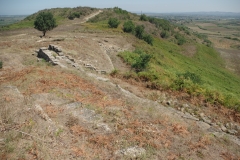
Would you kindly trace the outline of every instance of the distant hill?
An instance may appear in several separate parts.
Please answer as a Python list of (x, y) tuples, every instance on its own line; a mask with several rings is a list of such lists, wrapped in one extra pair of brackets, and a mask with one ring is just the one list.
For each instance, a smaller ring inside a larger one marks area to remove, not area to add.
[[(96, 8), (86, 7), (77, 7), (75, 8), (59, 8), (45, 9), (37, 12), (31, 15), (27, 16), (17, 16), (15, 17), (19, 19), (17, 20), (10, 20), (12, 21), (9, 23), (2, 23), (3, 25), (0, 25), (1, 26), (0, 30), (6, 30), (13, 29), (26, 28), (33, 27), (34, 21), (37, 15), (42, 12), (51, 12), (54, 16), (56, 19), (58, 24), (61, 23), (62, 20), (67, 19), (71, 19), (76, 17), (73, 16), (78, 15), (79, 15), (78, 18), (80, 18), (83, 16), (89, 15), (90, 14), (97, 10)], [(16, 19), (11, 16), (10, 17), (9, 15), (10, 19)], [(2, 19), (1, 16), (0, 19)], [(20, 17), (22, 18), (19, 18)], [(1, 21), (0, 23), (1, 24)]]

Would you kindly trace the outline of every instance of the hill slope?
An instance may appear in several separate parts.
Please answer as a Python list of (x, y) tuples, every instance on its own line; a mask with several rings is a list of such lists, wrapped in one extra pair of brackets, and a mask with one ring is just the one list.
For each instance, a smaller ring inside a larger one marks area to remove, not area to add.
[[(205, 97), (200, 97), (205, 87), (221, 88), (223, 92), (227, 91), (232, 92), (227, 84), (224, 89), (221, 81), (216, 86), (214, 78), (231, 75), (233, 79), (226, 79), (227, 82), (238, 85), (237, 77), (229, 73), (223, 68), (222, 61), (213, 49), (201, 44), (188, 42), (179, 46), (174, 34), (165, 39), (154, 36), (153, 46), (143, 40), (136, 38), (134, 34), (124, 33), (121, 28), (124, 20), (117, 29), (108, 28), (107, 19), (97, 20), (93, 23), (83, 23), (89, 16), (73, 20), (66, 19), (60, 23), (58, 27), (42, 38), (39, 37), (40, 32), (31, 28), (5, 31), (1, 31), (0, 44), (0, 59), (3, 63), (3, 67), (0, 71), (0, 115), (0, 137), (1, 159), (135, 159), (225, 159), (230, 158), (239, 159), (239, 116), (232, 110), (221, 108), (216, 100), (217, 107), (199, 105)], [(60, 47), (64, 55), (60, 56), (50, 50), (58, 64), (54, 66), (47, 62), (36, 57), (36, 50), (42, 47), (48, 47), (50, 43)], [(146, 21), (139, 21), (137, 15), (130, 15), (131, 20), (138, 24), (145, 26), (145, 33), (150, 34), (152, 29), (160, 33), (154, 25)], [(109, 12), (116, 16), (113, 8), (102, 12), (98, 12), (100, 17)], [(146, 66), (141, 63), (148, 54), (151, 58)], [(195, 87), (197, 95), (192, 94), (186, 89), (192, 89)], [(138, 64), (145, 66), (140, 72)], [(191, 41), (192, 36), (186, 37), (187, 41)], [(175, 27), (175, 35), (179, 30)], [(209, 93), (214, 99), (215, 94)], [(196, 75), (200, 76), (201, 82)], [(172, 85), (176, 83), (181, 86)], [(173, 109), (177, 107), (180, 111)], [(152, 28), (147, 28), (148, 24)], [(182, 80), (178, 83), (177, 79)], [(122, 61), (126, 61), (128, 65)]]

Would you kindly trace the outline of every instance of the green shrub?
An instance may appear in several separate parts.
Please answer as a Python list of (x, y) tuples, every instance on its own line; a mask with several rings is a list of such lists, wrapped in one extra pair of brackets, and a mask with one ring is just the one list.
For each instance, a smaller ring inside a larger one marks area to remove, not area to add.
[(195, 74), (196, 73), (192, 73), (188, 71), (182, 74), (178, 74), (177, 77), (183, 77), (184, 79), (188, 79), (192, 81), (193, 83), (198, 84), (202, 84), (202, 81), (200, 76)]
[(127, 64), (131, 65), (132, 68), (135, 69), (136, 72), (140, 72), (144, 70), (148, 65), (149, 62), (151, 58), (151, 55), (147, 54), (143, 51), (139, 49), (137, 49), (133, 52), (128, 52), (128, 51), (120, 53), (119, 56), (123, 58), (123, 59)]
[(140, 17), (140, 20), (143, 21), (148, 21), (148, 17), (144, 14), (143, 13)]
[(135, 36), (140, 39), (143, 39), (144, 30), (144, 26), (142, 25), (138, 25), (135, 29)]
[(1, 60), (0, 63), (0, 69), (1, 69), (3, 64)]
[(136, 59), (135, 63), (132, 64), (132, 69), (133, 67), (136, 71), (137, 72), (143, 71), (148, 65), (149, 60), (150, 62), (151, 56), (148, 54), (147, 54), (141, 50), (137, 49), (138, 50), (133, 51), (139, 55)]
[(127, 11), (122, 9), (118, 7), (114, 7), (114, 9), (113, 9), (115, 13), (120, 14), (128, 14), (128, 12)]
[(183, 37), (185, 36), (183, 36), (178, 33), (175, 35), (175, 37), (177, 40), (177, 44), (180, 45), (184, 45), (182, 44), (186, 43), (186, 39)]
[(133, 22), (131, 21), (126, 21), (123, 26), (123, 30), (124, 32), (133, 33), (135, 29), (135, 26)]
[(143, 38), (144, 40), (144, 41), (151, 45), (153, 45), (153, 38), (150, 34), (146, 34), (146, 36), (145, 34)]
[(170, 33), (167, 31), (163, 30), (160, 35), (162, 38), (166, 38), (170, 37)]
[(75, 18), (80, 18), (81, 13), (77, 12), (73, 12), (75, 13), (71, 13), (68, 17), (71, 21), (72, 20)]
[(111, 71), (110, 75), (114, 77), (115, 76), (119, 73), (119, 70), (115, 69)]
[(111, 18), (108, 20), (108, 24), (110, 28), (117, 28), (120, 23), (120, 21), (116, 18)]

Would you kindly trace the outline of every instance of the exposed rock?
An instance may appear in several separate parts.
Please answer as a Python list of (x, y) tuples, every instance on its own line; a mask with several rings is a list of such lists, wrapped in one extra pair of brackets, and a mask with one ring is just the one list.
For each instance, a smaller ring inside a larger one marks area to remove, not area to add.
[(237, 131), (232, 129), (228, 129), (227, 132), (228, 133), (234, 135), (238, 133)]
[(211, 125), (212, 123), (212, 122), (209, 118), (205, 117), (202, 117), (203, 122), (207, 123)]
[(169, 107), (171, 105), (171, 101), (167, 101), (166, 103)]
[(234, 129), (240, 132), (240, 126), (236, 124), (235, 125)]
[(211, 126), (209, 124), (199, 121), (198, 122), (197, 124), (202, 130), (207, 131)]
[(208, 129), (207, 130), (207, 131), (212, 133), (213, 132), (221, 132), (221, 129), (217, 126), (212, 126)]
[(224, 125), (220, 125), (222, 126), (220, 127), (223, 132), (226, 132), (227, 130), (227, 129)]
[(44, 111), (41, 106), (37, 104), (36, 106), (35, 104), (35, 110), (38, 115), (45, 120), (49, 122), (53, 122), (52, 121), (49, 117)]
[(200, 117), (204, 118), (203, 117), (206, 115), (204, 113), (200, 113)]
[(61, 52), (56, 53), (60, 56), (64, 56), (64, 54), (65, 53)]
[(184, 112), (185, 110), (185, 108), (181, 108), (181, 112)]
[(139, 146), (133, 146), (135, 147), (131, 147), (129, 148), (116, 151), (115, 154), (121, 156), (121, 155), (123, 156), (127, 156), (132, 158), (136, 158), (141, 156), (142, 155), (146, 153), (146, 150), (143, 148), (137, 147)]
[(101, 77), (97, 77), (97, 80), (107, 82), (109, 81), (109, 79)]
[(52, 50), (58, 53), (58, 52), (62, 52), (62, 50), (59, 46), (51, 44), (50, 44), (48, 49), (51, 50)]
[(197, 121), (199, 121), (199, 119), (193, 116), (186, 112), (182, 117), (185, 118)]
[(81, 107), (82, 107), (82, 103), (80, 102), (73, 102), (75, 103), (71, 103), (66, 105), (67, 109), (75, 109)]
[(75, 62), (74, 58), (72, 56), (68, 55), (66, 56), (70, 61)]
[(112, 131), (110, 127), (105, 123), (97, 123), (97, 127), (101, 127), (102, 128), (107, 132), (111, 132)]

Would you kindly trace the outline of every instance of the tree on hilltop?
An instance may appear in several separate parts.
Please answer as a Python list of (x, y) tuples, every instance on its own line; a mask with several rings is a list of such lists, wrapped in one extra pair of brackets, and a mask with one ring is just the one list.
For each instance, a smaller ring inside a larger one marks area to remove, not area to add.
[(57, 27), (56, 21), (55, 18), (54, 18), (52, 13), (48, 12), (42, 12), (37, 15), (39, 16), (37, 16), (35, 21), (34, 24), (35, 27), (34, 28), (38, 30), (43, 32), (43, 35), (44, 37), (46, 32), (51, 30), (56, 27)]

